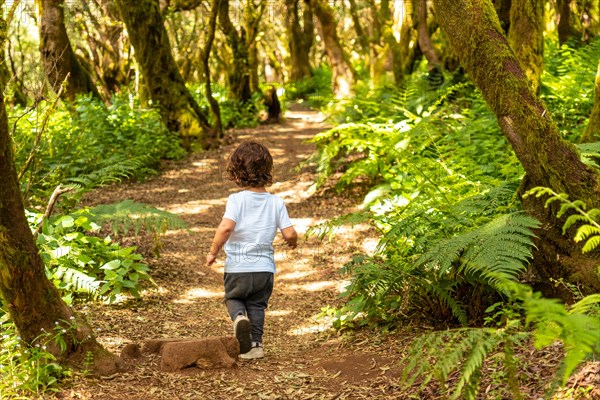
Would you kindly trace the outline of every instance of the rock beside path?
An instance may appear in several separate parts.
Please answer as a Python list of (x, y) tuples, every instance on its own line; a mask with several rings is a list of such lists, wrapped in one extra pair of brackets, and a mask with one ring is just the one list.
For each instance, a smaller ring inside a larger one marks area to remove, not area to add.
[(139, 357), (150, 354), (159, 354), (161, 357), (161, 370), (167, 372), (175, 372), (190, 367), (196, 367), (202, 369), (229, 368), (233, 367), (236, 363), (237, 357), (239, 354), (239, 343), (235, 337), (231, 336), (224, 336), (220, 337), (194, 338), (173, 338), (155, 339), (145, 342), (141, 348), (138, 344), (130, 344), (124, 347), (120, 357), (130, 359)]

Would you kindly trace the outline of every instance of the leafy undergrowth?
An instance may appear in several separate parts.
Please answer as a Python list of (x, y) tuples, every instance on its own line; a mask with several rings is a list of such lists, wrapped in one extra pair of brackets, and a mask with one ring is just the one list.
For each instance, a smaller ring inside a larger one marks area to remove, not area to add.
[[(285, 251), (280, 239), (276, 242), (278, 269), (274, 294), (267, 315), (265, 338), (265, 360), (242, 363), (231, 369), (201, 370), (191, 368), (178, 373), (160, 373), (158, 359), (149, 356), (136, 363), (129, 363), (127, 372), (104, 379), (92, 378), (76, 372), (56, 394), (45, 398), (68, 399), (331, 399), (447, 399), (449, 385), (459, 381), (459, 374), (451, 374), (446, 383), (417, 381), (408, 387), (402, 381), (409, 346), (418, 335), (433, 328), (416, 322), (390, 326), (387, 332), (365, 329), (340, 333), (331, 329), (331, 319), (319, 316), (325, 306), (341, 306), (340, 293), (346, 282), (338, 270), (357, 252), (372, 252), (377, 241), (374, 228), (363, 222), (341, 230), (334, 241), (307, 239), (296, 252)], [(147, 262), (158, 288), (142, 291), (140, 300), (126, 297), (112, 305), (95, 303), (78, 309), (97, 330), (98, 339), (110, 350), (117, 353), (127, 344), (163, 337), (199, 337), (229, 335), (232, 328), (222, 301), (222, 260), (210, 269), (203, 267), (204, 255), (223, 212), (226, 196), (237, 189), (222, 177), (222, 165), (232, 146), (222, 150), (189, 157), (173, 163), (157, 178), (144, 183), (132, 183), (101, 190), (85, 201), (90, 205), (115, 203), (128, 199), (149, 204), (182, 216), (189, 230), (171, 228), (161, 240), (159, 258), (155, 254), (156, 243), (151, 235), (131, 236), (126, 239), (135, 243)], [(236, 142), (251, 137), (266, 144), (276, 156), (276, 183), (271, 190), (284, 198), (297, 229), (302, 235), (311, 226), (342, 214), (355, 211), (364, 194), (356, 191), (338, 194), (327, 185), (316, 194), (310, 194), (315, 171), (310, 167), (291, 171), (315, 149), (304, 141), (325, 127), (321, 124), (289, 118), (287, 124), (237, 132)], [(541, 350), (518, 346), (514, 349), (519, 387), (524, 399), (543, 397), (550, 386), (560, 358), (560, 349), (554, 346)], [(597, 381), (598, 363), (588, 363), (554, 399), (593, 398), (589, 388), (600, 385)], [(502, 370), (492, 356), (483, 366), (481, 381), (485, 398), (509, 398)]]

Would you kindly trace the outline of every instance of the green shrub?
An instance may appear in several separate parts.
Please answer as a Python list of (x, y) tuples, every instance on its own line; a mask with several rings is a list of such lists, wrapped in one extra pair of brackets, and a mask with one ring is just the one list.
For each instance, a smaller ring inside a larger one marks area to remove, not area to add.
[(576, 142), (586, 128), (594, 103), (594, 87), (596, 68), (600, 54), (600, 38), (595, 38), (590, 45), (575, 48), (565, 45), (559, 46), (556, 41), (547, 40), (544, 52), (544, 60), (545, 66), (541, 81), (541, 97), (547, 105), (564, 138)]
[[(126, 293), (138, 297), (145, 281), (154, 283), (149, 274), (149, 267), (142, 261), (143, 257), (135, 252), (135, 247), (124, 247), (113, 241), (110, 236), (99, 237), (98, 234), (103, 224), (111, 225), (114, 235), (127, 234), (131, 229), (136, 236), (142, 227), (156, 236), (165, 232), (167, 228), (174, 229), (186, 228), (183, 221), (179, 216), (128, 200), (120, 203), (81, 209), (65, 215), (56, 215), (43, 223), (43, 227), (37, 238), (37, 243), (40, 254), (46, 266), (48, 278), (54, 282), (69, 303), (77, 296), (82, 297), (101, 298), (111, 302), (115, 301), (118, 295)], [(40, 222), (41, 214), (28, 213), (30, 224), (34, 230)]]
[[(565, 355), (559, 383), (563, 384), (580, 363), (599, 352), (600, 332), (591, 328), (599, 325), (598, 295), (586, 297), (571, 308), (551, 299), (546, 299), (517, 280), (531, 258), (533, 231), (540, 223), (522, 212), (517, 192), (524, 171), (500, 131), (495, 117), (470, 83), (447, 84), (438, 91), (423, 90), (423, 76), (412, 75), (403, 91), (396, 92), (388, 88), (357, 91), (357, 97), (337, 105), (338, 120), (346, 123), (314, 137), (317, 151), (312, 160), (318, 169), (314, 189), (332, 187), (343, 192), (358, 184), (370, 188), (359, 212), (339, 217), (310, 229), (308, 235), (331, 236), (338, 225), (368, 222), (380, 231), (381, 238), (373, 254), (358, 254), (341, 270), (351, 281), (343, 294), (345, 302), (341, 307), (323, 309), (337, 329), (351, 329), (367, 325), (383, 330), (392, 329), (404, 320), (425, 320), (429, 325), (460, 328), (423, 335), (412, 347), (406, 377), (424, 378), (424, 385), (437, 378), (443, 391), (452, 398), (476, 398), (480, 388), (482, 362), (495, 354), (503, 354), (503, 375), (509, 385), (504, 396), (519, 398), (518, 386), (513, 385), (518, 360), (513, 356), (516, 347), (524, 344), (532, 331), (536, 346), (542, 347), (557, 341), (562, 343)], [(563, 59), (550, 57), (543, 97), (565, 118), (556, 118), (565, 138), (574, 140), (591, 108), (593, 95), (593, 61), (586, 62), (599, 46), (596, 42), (586, 50), (564, 50)], [(597, 219), (597, 211), (577, 212), (567, 220), (567, 224), (581, 223), (575, 240), (586, 240), (586, 251), (600, 244), (598, 226), (590, 221)], [(584, 161), (591, 165), (597, 165), (598, 145), (581, 146)], [(459, 382), (452, 388), (446, 378), (460, 372)], [(470, 328), (499, 319), (503, 323), (494, 327)], [(571, 70), (582, 72), (585, 67), (585, 85), (577, 85), (583, 75), (571, 74)], [(584, 210), (581, 204), (574, 202), (562, 208)], [(573, 103), (587, 110), (572, 112)], [(564, 200), (560, 195), (549, 193), (557, 200)]]
[[(133, 107), (126, 98), (116, 96), (109, 107), (96, 100), (86, 97), (79, 98), (72, 113), (63, 105), (54, 110), (51, 104), (37, 109), (18, 119), (23, 110), (14, 109), (10, 117), (10, 124), (17, 123), (14, 138), (16, 146), (15, 154), (17, 171), (24, 171), (28, 159), (33, 158), (20, 182), (23, 191), (33, 204), (45, 203), (51, 191), (62, 182), (108, 168), (125, 163), (129, 160), (137, 160), (135, 167), (127, 169), (127, 176), (139, 178), (155, 173), (161, 159), (180, 158), (185, 154), (176, 135), (167, 131), (156, 110), (145, 110)], [(43, 122), (47, 118), (45, 129)]]
[(321, 64), (312, 71), (312, 76), (296, 82), (287, 83), (284, 87), (284, 95), (282, 100), (287, 101), (307, 101), (311, 107), (319, 108), (323, 107), (332, 101), (334, 95), (332, 88), (332, 77), (330, 68), (325, 64)]
[[(224, 129), (231, 128), (243, 128), (256, 127), (260, 122), (260, 113), (264, 109), (263, 98), (260, 93), (254, 93), (250, 101), (243, 104), (231, 98), (231, 93), (227, 87), (212, 83), (211, 87), (213, 95), (219, 104), (220, 108), (221, 122)], [(191, 92), (197, 102), (205, 111), (209, 116), (209, 121), (214, 124), (214, 118), (210, 110), (208, 102), (206, 98), (205, 86), (202, 84), (192, 87)]]
[(57, 363), (55, 357), (47, 351), (43, 341), (34, 347), (27, 347), (20, 339), (13, 324), (9, 319), (5, 310), (0, 310), (0, 396), (4, 399), (28, 399), (34, 397), (42, 397), (46, 393), (57, 390), (60, 380), (70, 375), (70, 371)]

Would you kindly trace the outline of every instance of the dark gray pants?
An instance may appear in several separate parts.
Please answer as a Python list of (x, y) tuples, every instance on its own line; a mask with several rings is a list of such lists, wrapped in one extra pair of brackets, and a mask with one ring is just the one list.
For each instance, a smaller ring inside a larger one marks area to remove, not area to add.
[(252, 272), (248, 273), (224, 273), (225, 301), (232, 322), (239, 315), (245, 315), (249, 318), (252, 328), (252, 341), (262, 343), (262, 339), (264, 326), (265, 310), (268, 305), (268, 301), (272, 293), (274, 281), (274, 274), (270, 272)]

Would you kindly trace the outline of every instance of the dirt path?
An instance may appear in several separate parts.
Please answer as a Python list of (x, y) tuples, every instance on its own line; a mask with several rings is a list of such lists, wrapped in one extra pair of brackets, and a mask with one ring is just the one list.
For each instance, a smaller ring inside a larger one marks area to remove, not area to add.
[[(94, 195), (93, 203), (108, 203), (128, 199), (151, 204), (182, 216), (191, 231), (169, 231), (159, 244), (160, 258), (149, 257), (155, 244), (150, 237), (136, 238), (134, 244), (146, 255), (159, 289), (144, 293), (141, 300), (130, 300), (114, 305), (90, 305), (80, 310), (98, 330), (98, 339), (109, 349), (118, 354), (124, 345), (164, 337), (197, 337), (229, 335), (232, 327), (222, 300), (223, 255), (212, 268), (203, 267), (205, 251), (223, 214), (227, 195), (240, 189), (224, 178), (224, 160), (239, 141), (253, 138), (267, 145), (274, 156), (276, 182), (270, 190), (284, 198), (296, 228), (301, 236), (312, 225), (355, 208), (352, 198), (310, 195), (309, 190), (314, 178), (310, 167), (300, 171), (293, 169), (308, 157), (315, 148), (304, 141), (326, 128), (317, 112), (289, 112), (285, 123), (235, 132), (231, 145), (216, 151), (194, 155), (168, 166), (161, 175), (145, 183), (118, 185)], [(400, 348), (390, 345), (393, 338), (356, 337), (343, 339), (327, 329), (326, 321), (315, 318), (324, 306), (335, 304), (345, 281), (336, 271), (354, 252), (373, 243), (364, 229), (357, 227), (332, 243), (321, 243), (312, 238), (295, 251), (284, 250), (281, 237), (276, 239), (277, 274), (274, 293), (267, 313), (264, 343), (266, 356), (263, 360), (240, 362), (235, 368), (203, 371), (191, 368), (180, 373), (160, 373), (157, 359), (148, 356), (124, 373), (109, 379), (93, 379), (77, 375), (70, 386), (57, 394), (56, 398), (99, 399), (302, 399), (386, 398), (395, 397), (398, 375), (397, 361)]]

